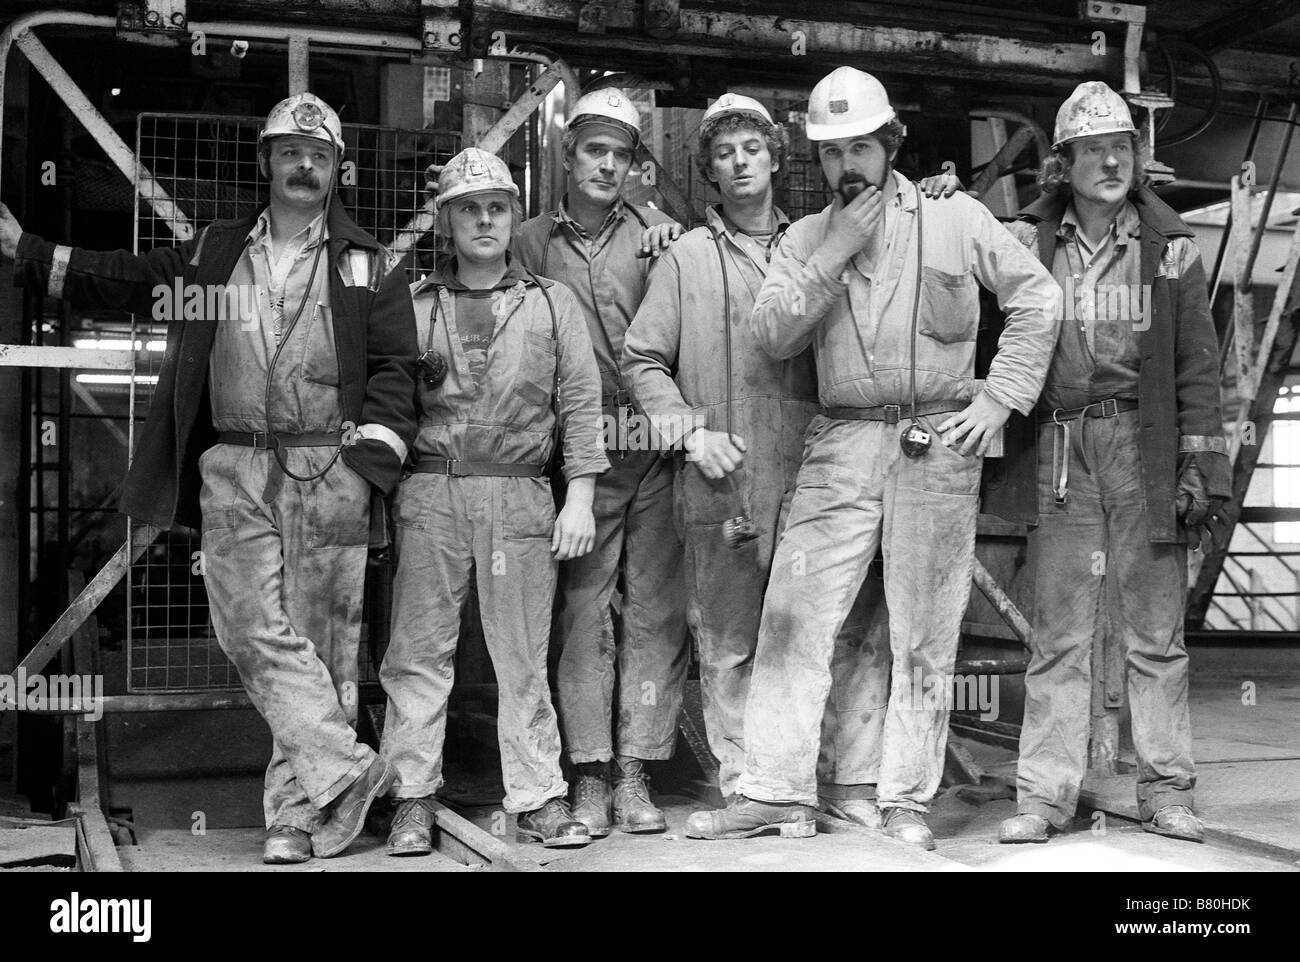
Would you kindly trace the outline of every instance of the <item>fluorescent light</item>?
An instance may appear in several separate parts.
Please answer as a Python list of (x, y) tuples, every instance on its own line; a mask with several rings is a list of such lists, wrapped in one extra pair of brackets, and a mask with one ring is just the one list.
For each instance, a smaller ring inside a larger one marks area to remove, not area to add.
[(158, 375), (138, 375), (133, 378), (127, 374), (77, 374), (76, 379), (77, 383), (99, 385), (128, 385), (133, 383), (148, 385), (153, 385), (157, 383)]
[(166, 340), (151, 340), (146, 342), (139, 339), (133, 340), (108, 338), (104, 339), (96, 338), (80, 338), (74, 340), (73, 345), (76, 349), (143, 351), (158, 353), (163, 353), (166, 348)]

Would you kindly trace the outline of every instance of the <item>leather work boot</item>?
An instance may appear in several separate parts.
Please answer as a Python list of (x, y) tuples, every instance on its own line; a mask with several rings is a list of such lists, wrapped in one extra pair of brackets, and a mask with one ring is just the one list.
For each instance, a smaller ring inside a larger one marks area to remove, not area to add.
[(883, 810), (883, 828), (886, 835), (928, 851), (935, 850), (935, 842), (922, 814), (913, 810), (896, 807), (889, 807)]
[(589, 774), (582, 771), (589, 766), (585, 764), (580, 767), (573, 793), (572, 817), (586, 826), (589, 835), (594, 838), (604, 837), (608, 835), (611, 829), (611, 812), (612, 798), (610, 785), (606, 774)]
[(432, 838), (434, 827), (434, 813), (431, 805), (432, 797), (400, 799), (391, 826), (387, 843), (387, 854), (394, 856), (415, 856), (431, 854), (433, 849)]
[(341, 854), (360, 834), (364, 826), (366, 813), (375, 800), (387, 792), (396, 778), (396, 773), (382, 756), (376, 756), (367, 770), (324, 809), (322, 823), (311, 836), (312, 852), (318, 858), (328, 858)]
[(686, 835), (692, 838), (716, 840), (746, 838), (772, 831), (778, 832), (780, 836), (790, 838), (814, 837), (816, 833), (816, 814), (811, 807), (798, 803), (780, 803), (757, 801), (737, 794), (725, 809), (697, 812), (688, 819)]
[(1204, 828), (1202, 822), (1187, 806), (1175, 804), (1164, 806), (1157, 811), (1151, 821), (1143, 823), (1143, 829), (1149, 832), (1174, 838), (1196, 842), (1204, 842)]
[(312, 857), (311, 841), (309, 833), (295, 827), (283, 825), (273, 825), (269, 830), (265, 840), (262, 859), (263, 863), (275, 865), (304, 863)]
[(1002, 821), (999, 830), (998, 842), (1007, 844), (1030, 843), (1044, 843), (1048, 841), (1050, 824), (1045, 817), (1029, 813), (1019, 813)]
[(539, 840), (545, 847), (570, 847), (588, 844), (592, 840), (587, 828), (583, 822), (574, 819), (567, 803), (563, 798), (551, 798), (539, 809), (517, 815), (517, 841)]
[(664, 813), (651, 802), (643, 761), (635, 758), (623, 758), (618, 761), (618, 774), (613, 793), (613, 806), (614, 818), (620, 830), (629, 833), (666, 831), (667, 825)]
[(875, 801), (871, 799), (835, 799), (819, 798), (819, 808), (830, 816), (849, 821), (868, 828), (879, 829), (882, 824), (882, 815)]

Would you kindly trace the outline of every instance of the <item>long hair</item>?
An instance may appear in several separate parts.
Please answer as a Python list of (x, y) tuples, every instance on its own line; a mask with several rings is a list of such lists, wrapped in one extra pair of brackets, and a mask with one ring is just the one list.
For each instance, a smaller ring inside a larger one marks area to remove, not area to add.
[[(435, 250), (441, 253), (455, 253), (455, 248), (451, 230), (449, 205), (441, 205), (435, 215), (434, 229), (435, 233)], [(516, 235), (524, 219), (522, 205), (518, 197), (511, 196), (512, 225), (511, 230), (512, 238)]]
[[(1073, 165), (1073, 142), (1068, 142), (1060, 147), (1053, 149), (1043, 163), (1036, 179), (1044, 196), (1069, 198), (1073, 190), (1067, 179)], [(1136, 193), (1144, 181), (1144, 170), (1149, 157), (1149, 150), (1143, 140), (1134, 132), (1131, 136), (1133, 143), (1134, 167), (1133, 183), (1130, 188), (1130, 194)]]

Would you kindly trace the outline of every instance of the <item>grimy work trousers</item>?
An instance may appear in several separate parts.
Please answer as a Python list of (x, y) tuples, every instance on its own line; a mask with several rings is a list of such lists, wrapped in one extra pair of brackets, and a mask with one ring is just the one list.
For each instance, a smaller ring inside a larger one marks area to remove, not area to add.
[[(733, 794), (745, 760), (744, 722), (771, 556), (785, 509), (779, 474), (745, 466), (737, 470), (734, 480), (707, 480), (693, 464), (686, 464), (678, 474), (678, 505), (683, 524), (688, 601), (687, 616), (699, 647), (702, 707), (710, 749), (719, 762), (719, 788), (724, 798)], [(835, 643), (831, 673), (834, 681), (826, 701), (817, 771), (821, 794), (838, 799), (857, 795), (833, 787), (874, 785), (878, 780), (881, 744), (889, 686), (888, 622), (879, 568), (868, 577)], [(748, 489), (744, 506), (761, 537), (735, 550), (726, 546), (722, 523), (741, 509), (735, 490)], [(750, 457), (763, 458), (761, 450)]]
[(547, 679), (547, 657), (557, 565), (549, 549), (556, 513), (547, 479), (416, 474), (401, 482), (395, 508), (397, 566), (393, 586), (391, 639), (381, 670), (381, 681), (389, 699), (381, 750), (398, 771), (397, 798), (417, 798), (434, 794), (442, 784), (442, 760), (447, 712), (462, 613), (472, 576), (477, 586), (484, 636), (498, 682), (498, 734), (508, 814), (531, 811), (568, 791), (560, 770), (560, 739)]
[[(265, 779), (264, 808), (266, 826), (288, 825), (311, 833), (319, 823), (319, 811), (363, 773), (375, 757), (372, 749), (356, 741), (358, 651), (368, 536), (369, 483), (339, 460), (316, 482), (299, 482), (287, 477), (271, 503), (262, 501), (272, 451), (219, 443), (200, 457), (203, 569), (213, 622), (220, 645), (235, 666), (252, 701), (269, 726), (275, 743)], [(282, 448), (287, 467), (302, 477), (321, 469), (333, 453), (333, 447)]]
[[(575, 763), (608, 761), (616, 754), (658, 761), (672, 757), (682, 699), (688, 655), (682, 549), (673, 520), (673, 461), (655, 451), (609, 452), (610, 470), (597, 478), (593, 506), (597, 535), (592, 553), (561, 564), (562, 606), (559, 619), (562, 647), (558, 670), (559, 711), (569, 757)], [(625, 588), (621, 613), (621, 638), (616, 642), (610, 604), (623, 556)]]
[(1039, 426), (1039, 524), (1029, 539), (1029, 558), (1034, 574), (1033, 648), (1025, 679), (1026, 695), (1018, 771), (1018, 812), (1039, 815), (1061, 829), (1073, 818), (1086, 765), (1090, 717), (1092, 644), (1103, 597), (1109, 604), (1111, 630), (1121, 634), (1127, 655), (1127, 692), (1138, 763), (1137, 796), (1142, 820), (1150, 820), (1159, 808), (1175, 803), (1192, 807), (1195, 780), (1188, 706), (1188, 658), (1182, 633), (1187, 574), (1185, 545), (1149, 542), (1139, 436), (1138, 410), (1112, 417), (1070, 422), (1073, 431), (1083, 430), (1084, 464), (1070, 444), (1067, 503), (1056, 505), (1053, 490), (1061, 456), (1053, 457), (1055, 424)]
[(892, 659), (891, 690), (885, 719), (878, 789), (879, 805), (925, 811), (941, 780), (949, 713), (915, 697), (915, 671), (930, 685), (950, 687), (961, 623), (971, 589), (981, 457), (964, 457), (936, 442), (921, 459), (904, 458), (899, 447), (900, 425), (880, 422), (832, 420), (820, 415), (811, 425), (787, 525), (776, 551), (764, 604), (753, 678), (745, 716), (746, 768), (737, 785), (741, 795), (759, 800), (815, 804), (822, 720), (831, 687), (836, 635), (851, 609), (878, 548), (883, 547)]

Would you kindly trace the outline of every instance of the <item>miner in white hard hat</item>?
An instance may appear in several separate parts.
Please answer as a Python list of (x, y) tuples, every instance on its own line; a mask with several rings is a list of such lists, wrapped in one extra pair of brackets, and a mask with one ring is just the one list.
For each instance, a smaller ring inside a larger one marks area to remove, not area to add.
[(1012, 230), (1052, 273), (1065, 292), (1065, 318), (1037, 412), (1037, 441), (1008, 459), (1013, 475), (1003, 490), (1037, 491), (1036, 501), (1008, 507), (1038, 518), (1028, 547), (1035, 589), (1033, 636), (1020, 745), (1017, 814), (1001, 825), (1000, 842), (1043, 842), (1072, 821), (1088, 757), (1092, 653), (1098, 612), (1109, 612), (1109, 629), (1125, 649), (1128, 700), (1138, 761), (1137, 801), (1145, 830), (1199, 842), (1204, 829), (1193, 812), (1195, 776), (1188, 712), (1188, 657), (1183, 639), (1188, 541), (1195, 547), (1233, 492), (1220, 411), (1218, 351), (1200, 254), (1188, 226), (1141, 181), (1143, 150), (1125, 101), (1102, 81), (1081, 83), (1057, 114), (1053, 152), (1039, 176), (1043, 196), (1022, 211)]
[[(317, 97), (302, 92), (273, 108), (258, 139), (258, 163), (271, 188), (268, 206), (241, 219), (210, 223), (181, 245), (133, 255), (72, 249), (21, 233), (8, 211), (0, 207), (0, 251), (16, 258), (20, 282), (84, 307), (125, 308), (169, 322), (166, 357), (125, 485), (122, 509), (133, 518), (166, 528), (179, 523), (201, 531), (202, 567), (215, 634), (274, 738), (262, 801), (268, 832), (262, 860), (277, 864), (338, 855), (360, 834), (368, 808), (393, 779), (391, 768), (356, 737), (358, 656), (372, 496), (394, 489), (415, 430), (415, 328), (409, 292), (401, 272), (387, 273), (385, 251), (331, 198), (344, 144), (337, 114)], [(171, 292), (198, 292), (180, 310)]]
[[(641, 430), (623, 360), (624, 336), (643, 297), (654, 257), (682, 230), (666, 213), (625, 201), (621, 196), (640, 136), (639, 110), (623, 90), (605, 87), (582, 95), (565, 130), (562, 148), (568, 189), (558, 208), (525, 222), (514, 247), (524, 265), (571, 288), (583, 310), (601, 377), (602, 413), (611, 468), (597, 480), (594, 506), (597, 529), (595, 550), (561, 565), (558, 627), (561, 652), (557, 674), (559, 711), (569, 758), (575, 764), (574, 813), (597, 836), (607, 835), (614, 820), (626, 832), (663, 831), (667, 821), (650, 799), (643, 762), (672, 757), (687, 665), (687, 635), (681, 546), (673, 521), (673, 461), (655, 448), (648, 432)], [(621, 562), (624, 589), (617, 637), (612, 604)]]
[[(753, 337), (774, 359), (792, 358), (812, 346), (822, 411), (811, 423), (787, 522), (773, 558), (745, 718), (746, 763), (731, 806), (690, 816), (688, 835), (705, 838), (740, 838), (772, 831), (799, 838), (814, 835), (819, 733), (831, 684), (835, 640), (879, 548), (883, 548), (893, 680), (885, 717), (878, 794), (886, 834), (927, 849), (935, 844), (923, 816), (941, 780), (959, 629), (971, 588), (979, 481), (983, 457), (1013, 408), (1028, 413), (1037, 399), (1058, 327), (1060, 293), (1050, 276), (980, 203), (965, 195), (934, 202), (892, 167), (905, 132), (877, 79), (843, 66), (818, 82), (810, 95), (807, 125), (835, 198), (829, 207), (792, 225), (776, 252), (749, 319)], [(1007, 314), (1005, 332), (982, 385), (974, 381), (979, 285), (994, 291)]]
[[(744, 763), (744, 718), (762, 605), (780, 522), (802, 456), (804, 430), (818, 408), (812, 351), (777, 361), (761, 350), (745, 323), (772, 256), (791, 222), (773, 203), (773, 176), (785, 162), (789, 136), (759, 100), (726, 92), (704, 111), (695, 153), (701, 174), (718, 188), (721, 203), (708, 206), (706, 224), (684, 234), (660, 260), (625, 341), (624, 365), (637, 398), (659, 432), (663, 448), (679, 449), (677, 483), (685, 548), (688, 618), (698, 644), (704, 719), (709, 746), (719, 763), (718, 786), (724, 798), (733, 795)], [(888, 692), (888, 643), (879, 572), (875, 573), (837, 642), (836, 685), (828, 701), (818, 768), (819, 794), (835, 814), (878, 826), (880, 817), (871, 798), (877, 779), (881, 731)]]
[[(399, 774), (393, 793), (399, 801), (387, 847), (391, 855), (420, 855), (432, 852), (432, 798), (442, 784), (442, 750), (463, 604), (474, 576), (486, 641), (499, 685), (498, 727), (507, 812), (517, 816), (518, 837), (554, 847), (589, 843), (588, 827), (571, 816), (560, 766), (560, 736), (546, 676), (557, 565), (590, 552), (597, 533), (591, 505), (597, 476), (609, 466), (600, 437), (598, 375), (585, 321), (575, 296), (563, 285), (531, 273), (507, 253), (520, 219), (519, 192), (504, 161), (472, 146), (447, 162), (438, 179), (435, 223), (449, 255), (412, 288), (420, 343), (419, 431), (414, 446), (415, 470), (399, 487), (395, 505), (397, 568), (394, 576), (392, 630), (380, 677), (389, 699), (382, 750)], [(548, 465), (561, 438), (567, 491), (558, 517), (548, 477)]]

